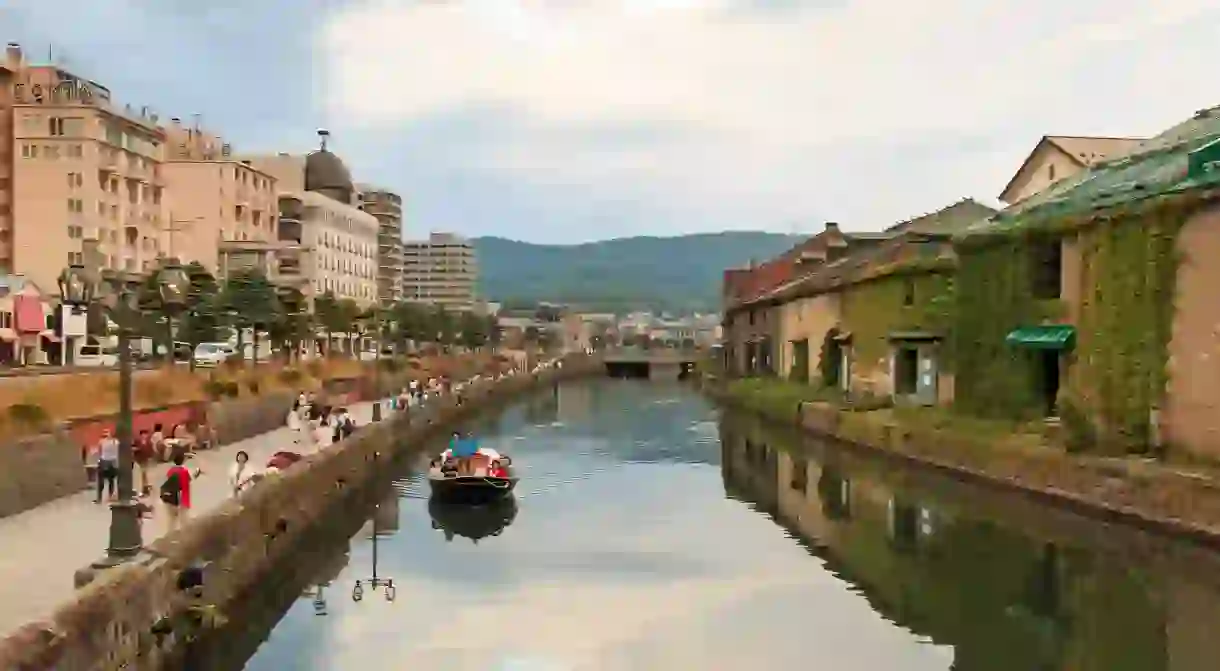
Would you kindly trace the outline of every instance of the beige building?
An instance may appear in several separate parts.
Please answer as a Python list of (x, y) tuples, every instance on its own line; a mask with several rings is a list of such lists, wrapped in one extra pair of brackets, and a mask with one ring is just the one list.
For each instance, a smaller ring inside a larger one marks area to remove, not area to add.
[(440, 305), (464, 310), (473, 308), (478, 274), (477, 259), (473, 245), (463, 237), (451, 233), (433, 232), (427, 240), (409, 240), (403, 244), (403, 292), (405, 300)]
[(251, 157), (241, 162), (275, 178), (279, 191), (280, 225), (275, 243), (232, 244), (226, 253), (261, 254), (265, 263), (293, 275), (297, 269), (313, 295), (331, 292), (337, 297), (351, 299), (365, 307), (377, 301), (377, 254), (380, 223), (376, 217), (362, 210), (360, 200), (348, 170), (340, 158), (326, 148), (325, 131), (321, 148), (305, 156), (283, 154), (267, 157)]
[(1073, 136), (1043, 136), (998, 197), (1003, 203), (1011, 205), (1018, 203), (1060, 181), (1074, 175), (1106, 159), (1119, 157), (1132, 151), (1143, 139), (1137, 138), (1083, 137)]
[(114, 106), (108, 89), (53, 66), (37, 66), (26, 63), (19, 45), (9, 44), (0, 67), (0, 272), (20, 274), (39, 287), (55, 287), (59, 273), (69, 264), (83, 262), (83, 241), (96, 238), (103, 267), (137, 274), (152, 267), (160, 254), (168, 225), (164, 165), (166, 135), (153, 113)]
[(169, 207), (166, 239), (162, 241), (167, 254), (175, 256), (184, 262), (198, 261), (214, 273), (219, 271), (219, 250), (222, 243), (230, 241), (272, 243), (277, 241), (278, 202), (276, 181), (273, 176), (235, 158), (230, 147), (219, 138), (196, 128), (186, 127), (175, 117), (166, 128), (167, 149), (165, 162), (162, 168), (168, 193)]
[(379, 223), (377, 259), (377, 291), (379, 301), (384, 305), (391, 305), (401, 300), (403, 296), (402, 278), (403, 274), (402, 209), (402, 200), (399, 195), (388, 190), (362, 184), (360, 188), (364, 211), (376, 217)]

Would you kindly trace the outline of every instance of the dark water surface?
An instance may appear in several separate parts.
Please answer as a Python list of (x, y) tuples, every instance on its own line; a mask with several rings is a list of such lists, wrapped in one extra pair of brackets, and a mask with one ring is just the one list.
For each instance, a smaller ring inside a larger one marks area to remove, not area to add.
[[(230, 658), (205, 666), (256, 671), (310, 670), (724, 670), (1193, 671), (1220, 669), (1220, 559), (1207, 552), (1079, 518), (833, 448), (720, 411), (681, 386), (603, 379), (543, 393), (473, 427), (486, 444), (514, 456), (522, 477), (515, 505), (481, 512), (428, 505), (426, 485), (406, 467), (370, 520), (347, 542), (329, 539), (301, 557), (298, 574), (251, 605), (223, 647)], [(367, 585), (373, 574), (394, 580), (393, 601)], [(351, 596), (357, 579), (363, 582), (360, 602)], [(349, 515), (353, 530), (367, 514)]]

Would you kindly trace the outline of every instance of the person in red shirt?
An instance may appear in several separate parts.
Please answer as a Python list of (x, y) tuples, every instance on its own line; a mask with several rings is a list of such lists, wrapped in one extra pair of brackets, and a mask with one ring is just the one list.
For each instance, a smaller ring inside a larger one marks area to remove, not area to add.
[(185, 454), (179, 451), (173, 455), (173, 466), (168, 470), (165, 481), (162, 485), (160, 497), (166, 507), (168, 519), (168, 528), (171, 532), (181, 527), (187, 520), (191, 507), (191, 497), (192, 481), (201, 475), (201, 470), (197, 469), (193, 473), (184, 465), (186, 460)]

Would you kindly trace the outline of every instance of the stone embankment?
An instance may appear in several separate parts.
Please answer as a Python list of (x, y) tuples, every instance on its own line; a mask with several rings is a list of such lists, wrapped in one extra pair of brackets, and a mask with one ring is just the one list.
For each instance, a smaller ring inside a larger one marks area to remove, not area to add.
[[(152, 543), (139, 560), (107, 572), (79, 591), (47, 620), (26, 625), (0, 642), (0, 668), (6, 671), (148, 669), (177, 668), (186, 643), (223, 624), (225, 611), (257, 587), (280, 561), (292, 561), (301, 538), (334, 507), (361, 493), (382, 467), (401, 452), (414, 449), (468, 415), (509, 400), (531, 388), (601, 371), (600, 361), (584, 357), (566, 359), (563, 366), (474, 385), (464, 393), (464, 404), (444, 396), (410, 413), (392, 413), (382, 422), (365, 426), (347, 440), (319, 450), (276, 478), (194, 520), (187, 526)], [(47, 577), (68, 580), (67, 576)]]
[[(0, 442), (0, 500), (0, 518), (34, 508), (50, 501), (82, 491), (88, 485), (83, 458), (83, 446), (98, 439), (104, 430), (114, 430), (115, 416), (107, 415), (79, 419), (47, 433)], [(205, 419), (222, 445), (237, 442), (275, 429), (283, 424), (285, 414), (295, 396), (293, 391), (276, 391), (254, 397), (212, 402), (187, 402), (136, 411), (134, 419), (134, 430), (150, 430), (159, 423), (167, 430), (180, 423), (193, 424)], [(334, 379), (324, 382), (324, 391), (341, 399), (341, 403), (350, 403), (372, 395), (372, 390), (363, 391), (360, 379)], [(393, 387), (383, 384), (387, 391)]]
[(862, 450), (917, 467), (934, 469), (959, 480), (1014, 493), (1095, 519), (1125, 524), (1170, 537), (1188, 540), (1220, 550), (1220, 479), (1214, 469), (1173, 465), (1144, 459), (1091, 457), (1071, 454), (1048, 446), (1016, 446), (997, 440), (994, 445), (980, 447), (979, 436), (964, 436), (961, 430), (946, 426), (923, 426), (895, 421), (884, 412), (862, 412), (840, 409), (828, 403), (807, 402), (791, 407), (765, 409), (736, 392), (709, 384), (704, 391), (719, 401), (795, 426), (848, 448)]

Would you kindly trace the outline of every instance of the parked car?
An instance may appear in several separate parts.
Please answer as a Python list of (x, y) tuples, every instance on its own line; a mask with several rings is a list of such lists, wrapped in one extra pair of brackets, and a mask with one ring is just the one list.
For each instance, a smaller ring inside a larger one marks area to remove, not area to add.
[(113, 367), (117, 365), (117, 348), (105, 347), (95, 344), (87, 344), (80, 347), (74, 358), (74, 365), (85, 367)]
[(223, 363), (229, 358), (236, 354), (236, 350), (231, 346), (226, 343), (201, 343), (195, 347), (194, 358), (196, 366), (204, 367), (217, 366)]

